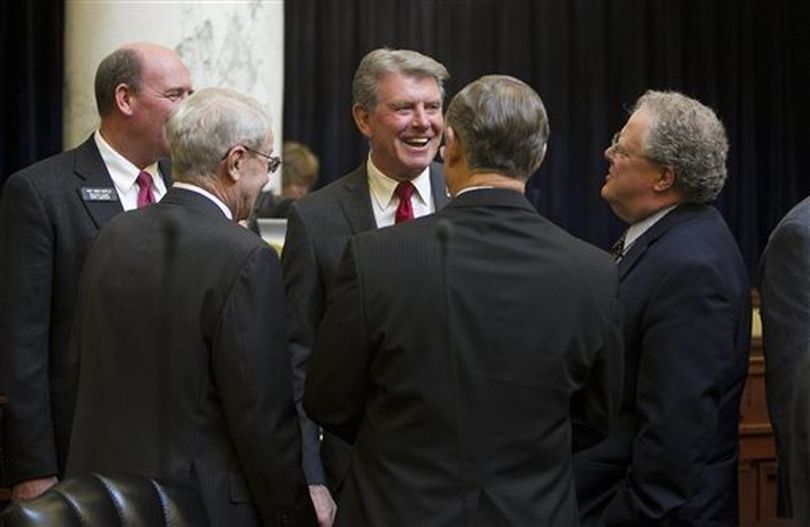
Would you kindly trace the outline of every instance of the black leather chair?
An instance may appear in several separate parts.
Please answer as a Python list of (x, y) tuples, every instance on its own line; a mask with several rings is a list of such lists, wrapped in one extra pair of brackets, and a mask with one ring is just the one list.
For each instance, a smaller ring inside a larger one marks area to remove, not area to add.
[(132, 475), (109, 475), (89, 474), (66, 479), (36, 499), (9, 505), (0, 517), (0, 524), (4, 527), (61, 526), (92, 527), (203, 527), (209, 525), (203, 504), (196, 490), (186, 486), (163, 483), (147, 477)]

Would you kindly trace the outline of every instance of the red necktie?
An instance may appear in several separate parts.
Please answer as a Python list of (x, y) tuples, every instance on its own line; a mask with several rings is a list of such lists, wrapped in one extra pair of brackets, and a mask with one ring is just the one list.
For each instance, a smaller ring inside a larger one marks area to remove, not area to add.
[(152, 177), (147, 171), (142, 171), (138, 174), (137, 181), (139, 188), (137, 199), (137, 207), (140, 208), (155, 202), (153, 191), (153, 184)]
[(399, 204), (396, 210), (395, 219), (395, 223), (399, 223), (405, 221), (414, 219), (413, 206), (412, 208), (411, 197), (415, 190), (415, 188), (410, 181), (404, 181), (399, 183), (395, 190), (395, 194), (399, 197)]

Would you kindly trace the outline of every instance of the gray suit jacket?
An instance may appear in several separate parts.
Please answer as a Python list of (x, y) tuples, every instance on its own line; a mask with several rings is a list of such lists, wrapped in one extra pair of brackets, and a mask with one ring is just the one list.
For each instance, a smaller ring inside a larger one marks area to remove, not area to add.
[[(4, 483), (10, 484), (29, 479), (62, 474), (67, 452), (73, 387), (66, 382), (66, 351), (79, 278), (84, 260), (100, 228), (122, 209), (110, 177), (92, 137), (78, 147), (39, 162), (12, 175), (5, 184), (0, 205), (0, 325), (0, 391), (8, 394), (9, 400), (4, 416)], [(111, 191), (112, 200), (90, 199), (81, 189), (100, 189)], [(160, 169), (169, 187), (169, 164), (161, 164)]]
[[(306, 417), (301, 404), (303, 394), (307, 362), (311, 352), (314, 334), (324, 312), (326, 300), (333, 287), (340, 258), (350, 237), (355, 234), (376, 228), (370, 197), (365, 160), (360, 167), (338, 180), (294, 203), (290, 210), (282, 260), (290, 325), (290, 353), (293, 366), (294, 395), (302, 426), (304, 470), (309, 484), (328, 483), (333, 491), (337, 490), (347, 470), (351, 453), (350, 446), (328, 433), (320, 445), (318, 426)], [(436, 211), (445, 206), (448, 200), (441, 165), (435, 162), (430, 168), (431, 186)]]
[[(810, 359), (810, 198), (806, 198), (785, 216), (772, 233), (761, 259), (761, 313), (763, 325), (763, 341), (766, 364), (766, 384), (768, 408), (775, 433), (779, 468), (779, 514), (790, 517), (796, 506), (810, 502), (810, 471), (806, 460), (810, 447), (807, 437), (809, 423), (807, 412), (799, 412), (795, 421), (790, 416), (795, 403), (807, 409), (810, 401), (794, 400), (799, 386), (808, 384), (806, 377), (802, 376), (802, 364)], [(790, 489), (791, 478), (804, 490), (801, 495), (793, 496)], [(803, 449), (805, 461), (790, 459), (791, 452)]]

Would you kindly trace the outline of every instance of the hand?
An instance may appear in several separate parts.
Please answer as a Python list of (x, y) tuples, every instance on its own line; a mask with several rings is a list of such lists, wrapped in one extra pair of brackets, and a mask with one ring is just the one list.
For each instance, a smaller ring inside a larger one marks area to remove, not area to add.
[(39, 496), (51, 487), (57, 483), (57, 478), (54, 476), (29, 480), (18, 483), (12, 487), (11, 500), (14, 501), (23, 501), (33, 499)]
[(309, 485), (309, 492), (317, 517), (319, 527), (332, 527), (336, 515), (337, 507), (327, 487), (322, 484), (317, 484), (313, 485)]

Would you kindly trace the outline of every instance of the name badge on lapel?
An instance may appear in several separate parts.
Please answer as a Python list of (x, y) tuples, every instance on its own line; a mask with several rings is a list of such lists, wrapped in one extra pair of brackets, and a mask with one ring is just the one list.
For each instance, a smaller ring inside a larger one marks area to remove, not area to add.
[(83, 201), (90, 202), (114, 202), (119, 200), (118, 196), (114, 188), (100, 187), (82, 187), (79, 189)]

